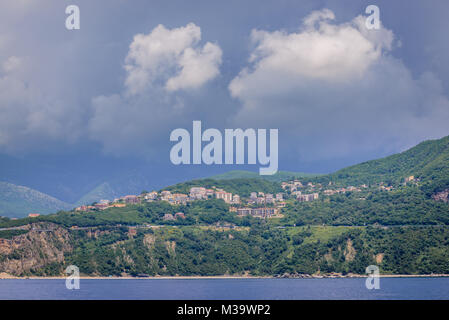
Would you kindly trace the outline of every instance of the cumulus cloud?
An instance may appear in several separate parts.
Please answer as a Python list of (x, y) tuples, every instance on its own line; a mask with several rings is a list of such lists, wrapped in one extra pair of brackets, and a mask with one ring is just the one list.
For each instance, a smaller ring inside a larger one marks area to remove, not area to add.
[[(256, 46), (249, 59), (251, 67), (243, 70), (238, 77), (233, 80), (230, 85), (231, 95), (238, 96), (245, 93), (242, 92), (249, 89), (250, 80), (263, 79), (271, 73), (283, 76), (293, 80), (292, 85), (296, 86), (299, 79), (312, 79), (333, 82), (354, 81), (362, 77), (368, 68), (381, 57), (383, 51), (391, 49), (393, 38), (392, 32), (383, 28), (376, 35), (366, 30), (362, 16), (351, 22), (339, 25), (331, 25), (328, 21), (335, 18), (333, 12), (326, 10), (314, 12), (305, 18), (301, 31), (294, 33), (288, 33), (284, 31), (278, 31), (270, 32), (258, 30), (253, 30), (251, 34), (251, 40)], [(282, 85), (289, 84), (285, 81)]]
[(166, 147), (170, 131), (184, 124), (191, 126), (191, 121), (198, 115), (194, 114), (202, 107), (198, 95), (189, 95), (190, 89), (199, 89), (219, 74), (222, 52), (219, 46), (210, 42), (200, 45), (201, 35), (201, 29), (191, 22), (185, 26), (168, 30), (162, 25), (157, 26), (148, 34), (139, 34), (134, 37), (125, 60), (125, 67), (127, 75), (124, 85), (123, 92), (107, 96), (95, 97), (92, 101), (93, 115), (89, 122), (89, 134), (92, 139), (101, 143), (105, 151), (117, 155), (129, 154), (130, 151), (146, 156), (151, 156), (159, 147)]
[(234, 118), (234, 123), (244, 126), (277, 127), (291, 155), (306, 161), (324, 160), (335, 157), (346, 157), (351, 154), (365, 156), (371, 152), (395, 152), (430, 137), (440, 137), (448, 134), (447, 127), (449, 120), (449, 103), (443, 92), (440, 82), (432, 73), (426, 73), (416, 79), (403, 63), (390, 54), (394, 49), (394, 34), (383, 26), (378, 30), (368, 30), (365, 26), (365, 18), (360, 16), (348, 22), (339, 24), (333, 23), (335, 17), (332, 11), (326, 9), (312, 13), (306, 17), (297, 32), (252, 30), (251, 37), (254, 48), (250, 56), (248, 64), (229, 84), (230, 94), (242, 102), (242, 108)]
[(219, 75), (219, 66), (221, 62), (222, 51), (218, 45), (208, 42), (204, 46), (200, 46), (201, 34), (201, 28), (190, 22), (186, 26), (167, 30), (163, 25), (159, 25), (148, 34), (137, 34), (130, 46), (125, 65), (127, 76), (125, 84), (131, 94), (137, 94), (151, 86), (157, 85), (162, 86), (168, 91), (186, 90), (198, 88)]

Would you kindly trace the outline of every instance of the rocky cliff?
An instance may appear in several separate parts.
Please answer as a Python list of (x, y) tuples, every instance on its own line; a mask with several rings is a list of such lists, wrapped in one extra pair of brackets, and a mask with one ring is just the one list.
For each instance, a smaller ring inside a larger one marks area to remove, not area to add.
[(42, 273), (44, 276), (47, 272), (42, 268), (48, 268), (49, 264), (57, 268), (62, 268), (64, 261), (64, 254), (71, 251), (72, 247), (69, 234), (67, 230), (51, 223), (36, 223), (31, 225), (29, 232), (14, 237), (10, 239), (0, 239), (0, 273), (5, 273), (16, 276), (21, 276), (31, 274)]

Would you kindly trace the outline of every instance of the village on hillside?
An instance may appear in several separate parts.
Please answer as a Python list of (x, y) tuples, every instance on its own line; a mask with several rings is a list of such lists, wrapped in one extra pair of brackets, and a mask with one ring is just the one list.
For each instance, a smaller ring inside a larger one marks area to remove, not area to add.
[[(231, 193), (216, 187), (208, 188), (200, 186), (191, 187), (188, 194), (182, 193), (173, 193), (169, 190), (147, 192), (143, 192), (139, 195), (128, 195), (112, 200), (101, 200), (90, 205), (83, 205), (75, 208), (75, 212), (82, 212), (101, 211), (110, 208), (118, 208), (140, 203), (144, 202), (165, 201), (173, 205), (184, 205), (192, 201), (214, 199), (221, 199), (225, 202), (230, 205), (229, 210), (236, 213), (239, 216), (250, 216), (264, 218), (282, 217), (281, 213), (281, 209), (286, 206), (286, 199), (301, 202), (308, 202), (318, 200), (320, 196), (329, 196), (349, 192), (360, 192), (369, 187), (364, 184), (357, 187), (353, 186), (337, 187), (331, 182), (325, 187), (321, 184), (314, 184), (310, 182), (304, 184), (297, 180), (286, 181), (281, 183), (281, 187), (284, 192), (274, 194), (254, 191), (250, 193), (250, 197), (243, 197), (238, 194)], [(164, 220), (168, 220), (185, 219), (184, 213), (180, 212), (173, 214), (164, 214)], [(392, 191), (395, 187), (381, 183), (375, 188), (382, 191)], [(413, 176), (409, 176), (404, 179), (404, 185), (410, 183), (416, 183), (417, 179)], [(32, 213), (28, 217), (37, 217), (39, 214)]]

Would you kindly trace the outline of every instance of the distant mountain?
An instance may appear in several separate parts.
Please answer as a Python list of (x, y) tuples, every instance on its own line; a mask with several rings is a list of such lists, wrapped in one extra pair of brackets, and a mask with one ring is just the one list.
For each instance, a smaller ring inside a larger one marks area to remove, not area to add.
[(71, 209), (73, 206), (41, 192), (24, 186), (20, 186), (6, 182), (0, 182), (0, 215), (10, 217), (21, 217), (25, 216), (29, 213), (50, 213), (58, 211)]
[(113, 200), (115, 198), (126, 195), (131, 194), (139, 194), (145, 189), (153, 189), (153, 185), (149, 179), (143, 176), (136, 173), (132, 173), (127, 176), (112, 179), (99, 184), (90, 191), (80, 198), (76, 203), (76, 205), (84, 205), (93, 203), (103, 199)]
[(111, 200), (115, 198), (117, 194), (114, 190), (109, 183), (105, 182), (96, 187), (77, 201), (76, 205), (83, 205), (90, 204), (94, 202), (96, 202), (102, 199), (107, 199)]
[(309, 177), (314, 177), (318, 174), (303, 173), (299, 172), (283, 171), (279, 171), (273, 175), (260, 175), (256, 172), (240, 170), (234, 170), (221, 174), (215, 175), (210, 177), (210, 179), (219, 180), (241, 179), (244, 178), (261, 178), (270, 181), (276, 182), (285, 181), (291, 179)]

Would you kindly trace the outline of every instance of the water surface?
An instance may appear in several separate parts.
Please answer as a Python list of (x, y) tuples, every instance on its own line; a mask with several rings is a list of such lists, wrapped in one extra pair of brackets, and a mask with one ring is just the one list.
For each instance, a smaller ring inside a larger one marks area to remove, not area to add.
[(87, 279), (80, 279), (80, 290), (67, 290), (63, 279), (34, 279), (24, 280), (12, 279), (0, 280), (0, 299), (165, 299), (187, 300), (204, 299), (257, 299), (384, 299), (449, 299), (449, 278), (380, 278), (380, 290), (368, 290), (365, 286), (365, 278), (348, 278), (330, 279), (325, 279), (134, 279)]

